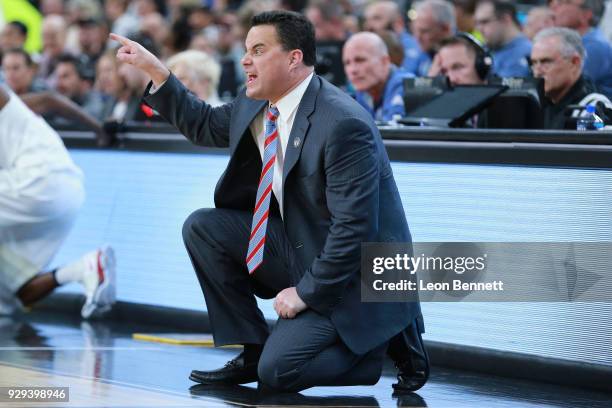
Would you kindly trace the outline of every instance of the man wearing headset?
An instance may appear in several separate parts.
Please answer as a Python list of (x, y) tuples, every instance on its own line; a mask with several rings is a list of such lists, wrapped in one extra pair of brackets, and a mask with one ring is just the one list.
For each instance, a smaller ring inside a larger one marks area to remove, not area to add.
[[(447, 77), (451, 86), (462, 85), (479, 85), (486, 84), (493, 64), (493, 59), (487, 50), (478, 40), (468, 33), (459, 33), (454, 36), (443, 41), (437, 54), (429, 71), (429, 76), (435, 76), (442, 75)], [(486, 113), (483, 115), (476, 115), (465, 123), (469, 127), (486, 127)]]
[(447, 39), (443, 41), (429, 72), (429, 76), (443, 75), (447, 77), (451, 85), (478, 85), (486, 83), (493, 62), (492, 58), (486, 49), (473, 37), (469, 34), (465, 33), (460, 33), (455, 36)]

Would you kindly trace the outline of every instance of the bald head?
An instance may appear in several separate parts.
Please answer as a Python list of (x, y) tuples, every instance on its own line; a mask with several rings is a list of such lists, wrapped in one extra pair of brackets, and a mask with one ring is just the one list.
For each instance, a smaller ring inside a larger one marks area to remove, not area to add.
[(543, 29), (555, 26), (554, 19), (554, 15), (551, 9), (547, 7), (535, 7), (528, 12), (527, 20), (523, 28), (523, 33), (532, 41), (537, 33)]
[(371, 32), (360, 32), (351, 36), (345, 43), (343, 53), (350, 52), (357, 48), (366, 50), (373, 55), (384, 57), (385, 56), (389, 56), (388, 48), (382, 39), (378, 34)]
[(351, 83), (357, 91), (369, 93), (375, 101), (381, 98), (386, 83), (389, 77), (391, 69), (391, 64), (388, 50), (384, 42), (377, 34), (370, 32), (359, 32), (350, 37), (345, 44), (343, 50), (343, 63), (346, 75)]
[(62, 16), (53, 14), (54, 15), (49, 15), (44, 18), (42, 23), (42, 27), (43, 29), (48, 28), (46, 29), (60, 30), (64, 30), (66, 26), (66, 21)]
[(64, 18), (58, 15), (49, 15), (44, 18), (41, 30), (42, 34), (43, 52), (53, 56), (57, 56), (63, 52), (64, 50), (66, 39), (66, 22)]
[(374, 2), (367, 6), (364, 13), (365, 18), (364, 27), (366, 30), (378, 33), (390, 30), (399, 33), (405, 29), (404, 24), (399, 7), (394, 1), (381, 1), (379, 2)]

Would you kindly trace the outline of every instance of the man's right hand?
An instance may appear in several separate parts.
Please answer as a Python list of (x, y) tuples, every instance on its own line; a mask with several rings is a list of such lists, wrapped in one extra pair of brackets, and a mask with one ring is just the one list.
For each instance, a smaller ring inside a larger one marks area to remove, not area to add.
[(434, 58), (428, 72), (427, 76), (430, 77), (434, 77), (440, 75), (442, 75), (442, 59), (439, 53), (437, 53), (434, 57)]
[(117, 52), (117, 60), (130, 64), (148, 74), (156, 87), (160, 86), (166, 81), (170, 74), (170, 72), (159, 59), (137, 42), (128, 39), (115, 33), (111, 33), (110, 38), (120, 43), (121, 45)]

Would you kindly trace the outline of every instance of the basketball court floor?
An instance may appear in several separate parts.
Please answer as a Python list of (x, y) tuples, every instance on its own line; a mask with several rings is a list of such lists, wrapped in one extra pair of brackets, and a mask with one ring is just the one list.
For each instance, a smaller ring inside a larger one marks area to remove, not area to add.
[(63, 315), (36, 312), (14, 317), (0, 317), (0, 387), (68, 387), (68, 402), (24, 402), (8, 399), (7, 388), (1, 388), (0, 407), (208, 407), (323, 406), (346, 407), (391, 407), (396, 406), (431, 407), (612, 407), (612, 394), (516, 379), (511, 379), (436, 367), (432, 367), (432, 376), (428, 384), (416, 393), (403, 396), (392, 396), (393, 370), (391, 365), (386, 366), (381, 380), (374, 386), (350, 387), (318, 387), (296, 394), (264, 395), (257, 393), (256, 384), (231, 387), (197, 385), (187, 379), (191, 369), (213, 369), (221, 366), (237, 353), (238, 349), (214, 349), (207, 347), (166, 344), (132, 339), (134, 333), (158, 333), (169, 332), (168, 328), (151, 326), (134, 326), (107, 321), (89, 322), (74, 320)]

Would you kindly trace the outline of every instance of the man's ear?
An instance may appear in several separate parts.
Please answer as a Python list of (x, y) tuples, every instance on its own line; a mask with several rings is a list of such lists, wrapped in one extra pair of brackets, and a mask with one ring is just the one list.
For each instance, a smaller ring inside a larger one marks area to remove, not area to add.
[(579, 70), (583, 69), (582, 68), (582, 59), (577, 55), (573, 55), (570, 60), (573, 66)]
[(303, 61), (303, 53), (300, 49), (296, 49), (290, 52), (290, 67), (292, 68), (296, 67), (302, 63)]
[(453, 35), (450, 24), (444, 23), (442, 26), (442, 30), (445, 34), (445, 37), (449, 37)]

